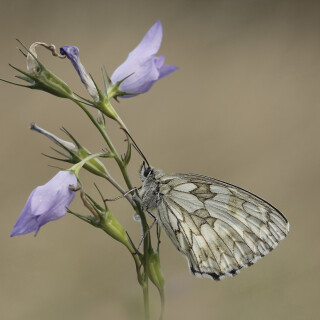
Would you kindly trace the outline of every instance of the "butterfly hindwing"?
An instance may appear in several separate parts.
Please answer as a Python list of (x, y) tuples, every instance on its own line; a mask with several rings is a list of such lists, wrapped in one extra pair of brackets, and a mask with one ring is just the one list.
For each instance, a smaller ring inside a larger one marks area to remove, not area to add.
[(236, 275), (241, 268), (250, 266), (277, 246), (280, 241), (286, 236), (289, 230), (289, 225), (287, 220), (278, 210), (262, 199), (245, 190), (224, 182), (204, 176), (189, 174), (178, 174), (176, 175), (164, 175), (157, 180), (159, 187), (159, 199), (157, 207), (159, 221), (177, 249), (187, 257), (191, 271), (196, 275), (202, 277), (209, 277), (219, 281), (226, 275)]

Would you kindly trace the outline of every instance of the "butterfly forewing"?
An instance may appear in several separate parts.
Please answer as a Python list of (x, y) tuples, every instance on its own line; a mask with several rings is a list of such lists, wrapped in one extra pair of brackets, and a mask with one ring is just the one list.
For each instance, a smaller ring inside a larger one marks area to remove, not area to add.
[(146, 180), (151, 179), (157, 189), (148, 194), (145, 183), (143, 187), (142, 198), (144, 202), (144, 207), (148, 209), (148, 203), (151, 203), (151, 197), (156, 197), (157, 218), (176, 248), (187, 257), (191, 272), (201, 277), (209, 277), (220, 281), (224, 276), (237, 274), (241, 268), (249, 266), (275, 248), (278, 244), (287, 234), (289, 230), (289, 224), (286, 218), (275, 208), (264, 200), (245, 190), (219, 180), (204, 176), (188, 174), (164, 175), (157, 171)]

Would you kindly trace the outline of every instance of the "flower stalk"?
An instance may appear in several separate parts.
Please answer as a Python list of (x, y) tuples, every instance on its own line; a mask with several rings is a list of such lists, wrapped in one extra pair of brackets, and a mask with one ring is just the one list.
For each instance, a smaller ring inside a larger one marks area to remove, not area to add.
[[(140, 217), (142, 226), (142, 234), (144, 246), (143, 247), (144, 249), (142, 263), (144, 274), (141, 276), (138, 275), (139, 282), (143, 290), (146, 319), (150, 319), (149, 294), (148, 286), (149, 274), (148, 266), (149, 264), (149, 253), (152, 248), (150, 235), (149, 232), (149, 226), (147, 222), (146, 217), (144, 213), (141, 208), (139, 201), (134, 201), (135, 204), (131, 203), (134, 209)], [(101, 134), (114, 158), (122, 174), (126, 184), (129, 190), (133, 190), (133, 186), (130, 180), (125, 164), (120, 157), (117, 151), (103, 125), (98, 122), (85, 105), (77, 100), (73, 102), (75, 102), (86, 114)], [(122, 192), (123, 195), (127, 192)], [(126, 197), (130, 197), (128, 194)]]

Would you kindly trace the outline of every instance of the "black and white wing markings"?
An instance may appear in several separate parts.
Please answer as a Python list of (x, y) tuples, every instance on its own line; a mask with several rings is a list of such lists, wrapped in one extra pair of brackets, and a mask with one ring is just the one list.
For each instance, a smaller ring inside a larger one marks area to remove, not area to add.
[(208, 277), (219, 280), (228, 275), (235, 276), (241, 268), (249, 266), (275, 248), (278, 244), (287, 234), (289, 230), (289, 224), (286, 218), (275, 208), (264, 200), (245, 190), (225, 182), (208, 177), (190, 174), (177, 174), (165, 184), (170, 186), (170, 190), (161, 195), (162, 201), (158, 208), (159, 219), (170, 238), (179, 251), (186, 255), (192, 273), (201, 277)]
[[(202, 218), (206, 210), (201, 211), (197, 211), (193, 214), (185, 212), (183, 208), (178, 209), (183, 216), (183, 220), (178, 219), (175, 215), (176, 210), (173, 210), (175, 204), (169, 204), (171, 201), (166, 202), (167, 198), (164, 201), (167, 220), (163, 226), (172, 241), (179, 251), (187, 257), (191, 271), (196, 275), (202, 277), (209, 277), (215, 280), (220, 280), (227, 274), (232, 275), (236, 274), (242, 265), (236, 260), (226, 242), (218, 233), (213, 226), (214, 219), (209, 217), (208, 219)], [(160, 221), (164, 215), (159, 213)], [(233, 241), (235, 248), (238, 245)]]

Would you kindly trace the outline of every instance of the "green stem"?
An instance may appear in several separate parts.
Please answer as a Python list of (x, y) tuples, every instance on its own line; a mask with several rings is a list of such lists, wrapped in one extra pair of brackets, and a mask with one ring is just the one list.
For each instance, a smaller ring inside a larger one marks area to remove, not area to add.
[[(144, 301), (145, 319), (150, 320), (149, 295), (148, 285), (149, 275), (148, 267), (149, 263), (149, 251), (152, 249), (148, 223), (147, 222), (146, 217), (142, 210), (139, 202), (135, 201), (135, 206), (133, 205), (141, 220), (143, 237), (144, 237), (144, 250), (143, 259), (141, 260), (144, 270), (143, 279), (139, 279), (140, 277), (138, 269), (140, 269), (140, 263), (138, 267), (137, 265), (137, 261), (134, 256), (137, 268), (139, 282), (142, 287), (143, 291)], [(126, 169), (117, 151), (104, 128), (98, 122), (85, 106), (77, 100), (73, 100), (87, 115), (99, 131), (102, 136), (107, 144), (111, 152), (113, 153), (115, 161), (116, 161), (120, 169), (129, 190), (133, 189), (131, 182)], [(126, 127), (123, 122), (117, 114), (110, 103), (108, 101), (108, 109), (112, 111), (113, 116), (112, 118), (118, 122), (122, 127), (126, 129)], [(123, 191), (116, 188), (121, 192)]]
[(95, 118), (84, 105), (80, 102), (76, 100), (73, 101), (80, 107), (87, 115), (99, 131), (102, 136), (107, 144), (117, 163), (122, 173), (126, 183), (130, 191), (132, 189), (132, 185), (131, 183), (125, 167), (124, 167), (121, 159), (107, 133), (105, 130), (98, 122)]
[[(82, 108), (82, 109), (87, 115), (100, 132), (108, 146), (110, 150), (113, 154), (116, 161), (120, 169), (129, 190), (133, 189), (132, 185), (125, 166), (124, 166), (122, 161), (107, 133), (104, 129), (97, 121), (94, 117), (84, 105), (80, 102), (76, 100), (74, 100), (75, 103)], [(149, 227), (147, 223), (146, 218), (143, 212), (139, 203), (136, 203), (138, 207), (134, 207), (139, 215), (141, 219), (144, 234), (147, 234), (148, 232)], [(149, 236), (147, 235), (144, 239), (144, 243), (148, 249), (149, 247)]]
[(133, 208), (135, 208), (135, 204), (131, 197), (127, 194), (127, 193), (114, 179), (110, 174), (106, 175), (103, 177), (112, 184), (119, 192), (123, 194), (125, 198), (129, 201)]
[(128, 131), (127, 127), (126, 126), (111, 104), (109, 99), (105, 99), (104, 102), (105, 103), (100, 104), (101, 111), (107, 116), (115, 120), (120, 126), (122, 128)]
[(160, 315), (159, 320), (163, 320), (164, 313), (165, 303), (165, 298), (163, 290), (161, 293), (160, 291), (161, 306), (161, 311)]
[(145, 286), (143, 286), (144, 308), (145, 316), (145, 320), (149, 320), (150, 318), (150, 314), (149, 299), (149, 295), (148, 284), (147, 282)]

